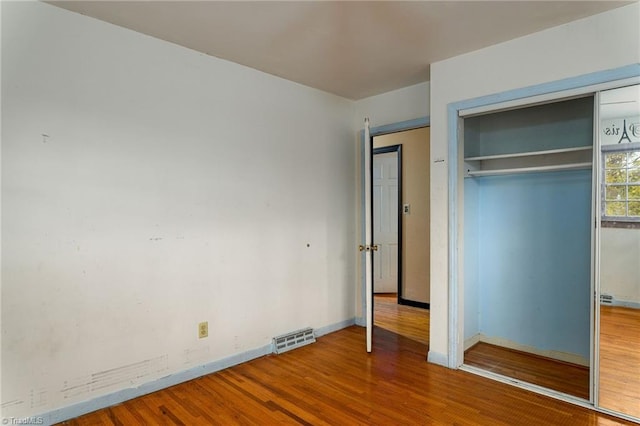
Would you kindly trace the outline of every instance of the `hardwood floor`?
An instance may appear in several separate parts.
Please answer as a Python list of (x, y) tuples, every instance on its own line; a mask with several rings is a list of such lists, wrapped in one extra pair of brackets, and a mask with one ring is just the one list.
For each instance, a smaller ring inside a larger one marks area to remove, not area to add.
[(374, 328), (374, 353), (365, 353), (365, 332), (362, 327), (353, 326), (319, 338), (316, 343), (279, 355), (270, 355), (66, 422), (70, 425), (130, 425), (135, 424), (234, 425), (238, 424), (371, 425), (421, 424), (426, 425), (604, 425), (631, 424), (599, 413), (471, 374), (430, 364), (425, 361), (426, 345), (378, 327)]
[(465, 364), (541, 386), (588, 400), (590, 392), (589, 368), (573, 364), (555, 360), (482, 342), (479, 342), (465, 352), (464, 359)]
[(621, 411), (640, 418), (640, 310), (622, 307), (606, 306), (601, 306), (600, 331), (600, 405), (617, 411)]
[(429, 310), (403, 305), (397, 304), (397, 294), (393, 293), (374, 294), (374, 325), (412, 339), (424, 344), (429, 345)]
[[(621, 307), (601, 306), (600, 354), (600, 387), (599, 402), (600, 406), (640, 418), (640, 310)], [(589, 372), (587, 368), (544, 358), (484, 343), (479, 343), (465, 352), (465, 364), (470, 365), (586, 399), (589, 399)]]

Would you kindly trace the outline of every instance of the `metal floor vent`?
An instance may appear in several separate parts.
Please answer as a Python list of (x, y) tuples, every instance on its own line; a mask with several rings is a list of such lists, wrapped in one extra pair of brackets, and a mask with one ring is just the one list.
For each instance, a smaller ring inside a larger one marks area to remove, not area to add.
[(612, 305), (614, 301), (613, 298), (613, 296), (605, 294), (601, 294), (600, 299), (600, 303), (606, 305)]
[(313, 329), (311, 328), (308, 328), (300, 330), (294, 332), (279, 336), (273, 338), (274, 353), (278, 354), (312, 343), (316, 341)]

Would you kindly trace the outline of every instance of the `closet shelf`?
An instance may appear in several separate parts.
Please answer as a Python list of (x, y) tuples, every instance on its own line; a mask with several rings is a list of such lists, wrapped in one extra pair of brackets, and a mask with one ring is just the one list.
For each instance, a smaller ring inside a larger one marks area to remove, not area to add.
[(467, 171), (467, 176), (472, 177), (477, 177), (495, 175), (528, 173), (550, 171), (552, 171), (586, 169), (591, 169), (593, 163), (589, 162), (585, 162), (581, 163), (573, 163), (554, 165), (530, 167), (521, 167), (517, 168), (503, 169)]
[(500, 159), (545, 155), (558, 154), (563, 153), (583, 151), (587, 151), (592, 149), (591, 145), (587, 146), (583, 146), (577, 147), (548, 150), (525, 152), (520, 152), (508, 154), (502, 154), (482, 156), (470, 157), (465, 157), (463, 161), (478, 161)]

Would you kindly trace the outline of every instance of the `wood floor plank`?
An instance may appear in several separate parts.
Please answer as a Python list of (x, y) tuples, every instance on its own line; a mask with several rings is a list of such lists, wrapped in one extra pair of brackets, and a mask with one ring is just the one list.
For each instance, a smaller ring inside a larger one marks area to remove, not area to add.
[[(600, 406), (640, 418), (640, 310), (622, 307), (601, 306), (600, 358)], [(465, 352), (465, 363), (474, 366), (586, 399), (589, 399), (589, 370), (585, 367), (550, 360), (516, 351), (491, 345), (482, 342)]]
[(464, 359), (465, 364), (541, 386), (588, 400), (590, 392), (589, 373), (589, 368), (502, 347), (483, 342), (479, 342), (465, 352)]
[(396, 293), (380, 293), (374, 295), (374, 325), (412, 339), (427, 345), (429, 344), (429, 310), (405, 305), (398, 304)]
[(610, 409), (627, 413), (640, 418), (640, 309), (635, 309), (616, 306), (600, 306), (600, 392), (599, 396), (601, 405)]
[[(468, 425), (581, 425), (630, 424), (609, 416), (461, 371), (449, 369), (425, 362), (427, 346), (415, 340), (375, 327), (373, 354), (366, 354), (364, 328), (354, 326), (318, 338), (316, 343), (279, 355), (270, 355), (121, 404), (130, 411), (134, 409), (150, 424), (174, 424), (180, 422), (191, 425), (282, 424), (379, 425), (403, 424)], [(95, 424), (105, 416), (107, 409), (86, 415), (65, 424), (84, 425)], [(110, 409), (115, 415), (121, 411)]]

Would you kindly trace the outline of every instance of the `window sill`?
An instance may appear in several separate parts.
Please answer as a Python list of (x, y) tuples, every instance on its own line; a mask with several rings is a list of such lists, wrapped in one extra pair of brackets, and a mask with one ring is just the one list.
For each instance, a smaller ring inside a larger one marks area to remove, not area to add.
[(631, 221), (601, 220), (601, 228), (611, 228), (632, 229), (640, 229), (640, 221)]

